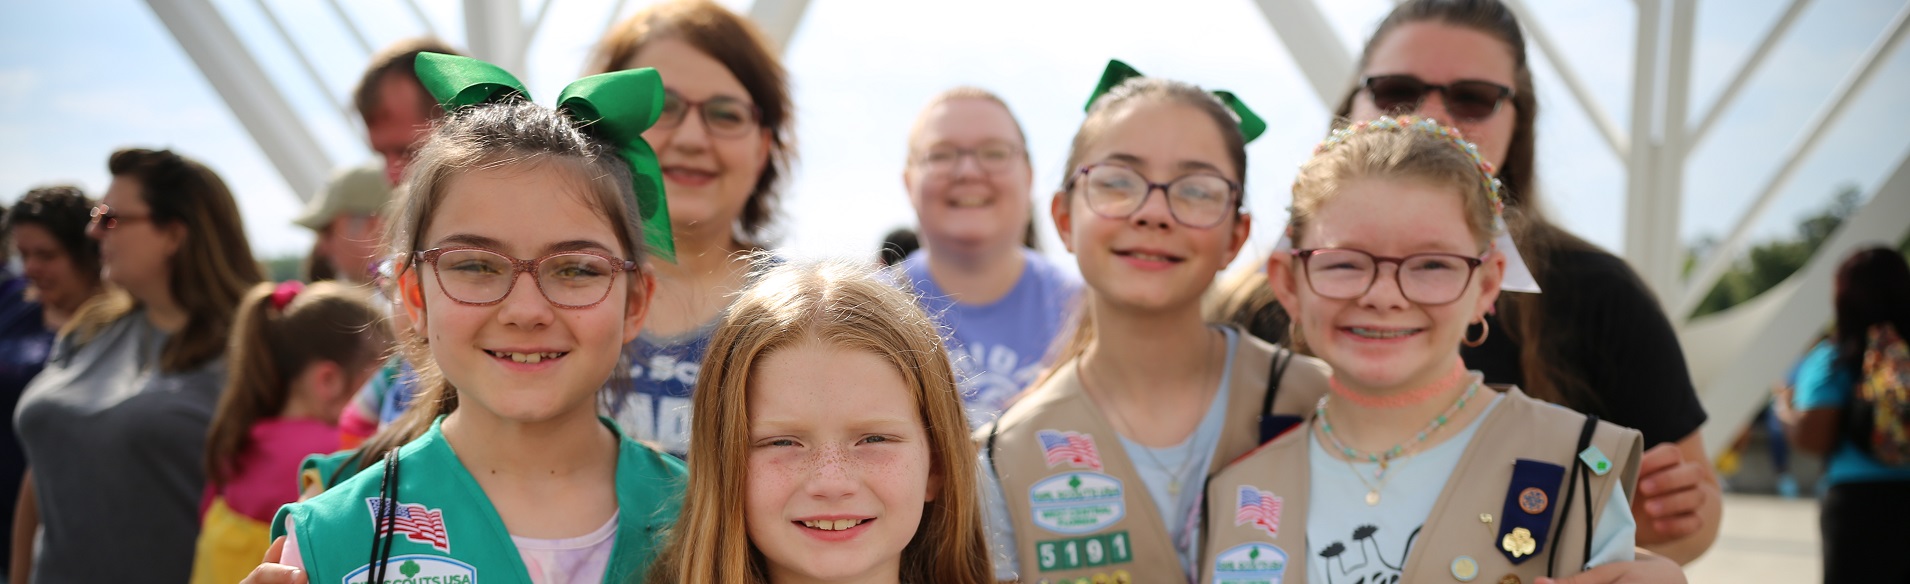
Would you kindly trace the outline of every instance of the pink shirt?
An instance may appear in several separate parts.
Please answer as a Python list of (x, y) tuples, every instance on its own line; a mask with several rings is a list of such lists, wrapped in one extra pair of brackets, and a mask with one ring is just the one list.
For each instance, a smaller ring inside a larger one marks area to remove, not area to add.
[(214, 492), (210, 484), (201, 505), (201, 516), (214, 497), (223, 497), (228, 507), (241, 514), (262, 522), (269, 522), (281, 506), (298, 501), (298, 470), (303, 459), (308, 455), (336, 452), (339, 448), (339, 432), (336, 426), (314, 419), (267, 418), (254, 424), (250, 431), (250, 443), (230, 468), (238, 469), (219, 492)]

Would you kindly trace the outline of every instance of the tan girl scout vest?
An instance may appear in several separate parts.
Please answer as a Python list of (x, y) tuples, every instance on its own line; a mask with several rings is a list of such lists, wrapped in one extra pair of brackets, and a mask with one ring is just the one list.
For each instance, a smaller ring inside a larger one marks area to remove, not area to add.
[[(1488, 414), (1464, 451), (1409, 552), (1401, 574), (1403, 582), (1529, 583), (1544, 573), (1557, 546), (1556, 578), (1573, 575), (1585, 569), (1587, 523), (1601, 512), (1613, 488), (1623, 488), (1629, 498), (1635, 485), (1642, 442), (1640, 432), (1599, 421), (1589, 441), (1597, 450), (1577, 449), (1587, 416), (1528, 396), (1511, 387), (1500, 404)], [(1216, 473), (1209, 481), (1204, 502), (1207, 521), (1200, 564), (1201, 582), (1209, 584), (1305, 584), (1308, 573), (1309, 550), (1307, 542), (1309, 473), (1309, 420)], [(1265, 518), (1238, 510), (1253, 504), (1271, 515)], [(1484, 514), (1492, 514), (1493, 523), (1483, 526)], [(1565, 469), (1579, 465), (1578, 478)]]
[[(977, 437), (989, 451), (1013, 522), (1023, 583), (1168, 584), (1187, 580), (1166, 524), (1112, 427), (1080, 386), (1073, 360), (1058, 366), (1057, 373), (1008, 409), (997, 422), (979, 429)], [(1240, 330), (1232, 365), (1226, 417), (1213, 458), (1217, 465), (1241, 455), (1260, 443), (1258, 425), (1276, 352), (1285, 352)], [(1310, 357), (1294, 356), (1287, 363), (1271, 411), (1299, 418), (1326, 390), (1326, 364)]]

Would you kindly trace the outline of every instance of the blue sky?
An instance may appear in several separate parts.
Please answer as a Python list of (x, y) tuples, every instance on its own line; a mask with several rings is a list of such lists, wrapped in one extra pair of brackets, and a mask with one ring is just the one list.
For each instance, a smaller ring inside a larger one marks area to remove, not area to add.
[[(1270, 121), (1269, 133), (1249, 147), (1248, 197), (1261, 225), (1249, 250), (1271, 247), (1294, 169), (1324, 130), (1329, 116), (1251, 0), (958, 1), (814, 0), (784, 59), (793, 82), (801, 157), (779, 223), (781, 247), (797, 255), (868, 255), (888, 229), (913, 223), (900, 180), (906, 129), (921, 104), (944, 87), (972, 83), (1002, 93), (1027, 128), (1039, 201), (1059, 183), (1061, 160), (1105, 59), (1119, 57), (1149, 73), (1232, 90)], [(124, 145), (165, 146), (210, 163), (237, 192), (255, 250), (261, 257), (302, 253), (312, 236), (289, 222), (302, 205), (144, 2), (135, 0), (0, 3), (0, 201), (10, 202), (35, 185), (74, 182), (96, 195), (106, 187), (105, 155)], [(1725, 233), (1771, 177), (1784, 154), (1903, 3), (1899, 0), (1823, 0), (1813, 3), (1710, 135), (1691, 155), (1680, 235), (1686, 240)], [(246, 42), (299, 112), (297, 122), (311, 127), (335, 162), (370, 161), (352, 117), (337, 112), (367, 55), (324, 2), (265, 0), (318, 68), (328, 88), (312, 84), (259, 11), (259, 1), (213, 0)], [(1892, 106), (1910, 102), (1910, 49), (1900, 46), (1800, 170), (1758, 227), (1760, 236), (1784, 235), (1797, 218), (1828, 200), (1837, 185), (1855, 184), (1869, 192), (1910, 148), (1910, 126)], [(1551, 211), (1565, 226), (1612, 250), (1623, 246), (1624, 171), (1534, 47), (1541, 96), (1539, 177)], [(1612, 0), (1527, 0), (1618, 128), (1629, 128), (1633, 3)], [(1707, 112), (1730, 75), (1787, 3), (1783, 0), (1700, 1), (1691, 105), (1693, 122)], [(557, 0), (531, 46), (525, 78), (534, 95), (549, 97), (580, 72), (585, 55), (609, 16), (611, 1)], [(339, 0), (373, 47), (426, 29), (395, 1)], [(1385, 0), (1321, 2), (1338, 35), (1353, 52), (1391, 3)], [(435, 29), (462, 45), (460, 2), (420, 0)], [(1050, 254), (1059, 249), (1044, 223)], [(728, 0), (727, 5), (745, 9), (751, 0)], [(647, 2), (630, 0), (626, 14)]]

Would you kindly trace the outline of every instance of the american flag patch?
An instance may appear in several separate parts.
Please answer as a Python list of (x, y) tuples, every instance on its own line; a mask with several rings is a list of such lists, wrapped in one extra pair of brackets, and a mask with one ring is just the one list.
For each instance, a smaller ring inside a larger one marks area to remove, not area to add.
[(1069, 431), (1041, 430), (1036, 433), (1043, 448), (1047, 465), (1049, 469), (1062, 464), (1067, 464), (1075, 468), (1083, 468), (1101, 471), (1103, 467), (1091, 435)]
[(383, 510), (391, 502), (379, 497), (372, 497), (367, 500), (374, 526), (378, 529), (378, 536), (388, 536), (395, 532), (403, 535), (411, 542), (431, 545), (435, 549), (442, 552), (449, 552), (448, 536), (441, 511), (437, 509), (429, 509), (419, 504), (397, 502), (393, 514), (395, 519), (389, 529), (384, 522)]
[(1251, 485), (1242, 485), (1239, 489), (1238, 501), (1235, 518), (1235, 526), (1250, 524), (1263, 531), (1271, 537), (1277, 537), (1282, 504), (1282, 499), (1269, 492), (1260, 490)]

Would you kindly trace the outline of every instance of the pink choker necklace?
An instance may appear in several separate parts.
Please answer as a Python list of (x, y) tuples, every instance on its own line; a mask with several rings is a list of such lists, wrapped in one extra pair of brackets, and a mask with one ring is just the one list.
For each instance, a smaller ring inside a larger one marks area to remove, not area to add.
[(1363, 395), (1344, 386), (1336, 376), (1329, 376), (1329, 384), (1333, 393), (1338, 397), (1359, 406), (1369, 408), (1397, 408), (1419, 404), (1454, 387), (1465, 379), (1468, 372), (1462, 361), (1455, 359), (1452, 370), (1448, 375), (1423, 387), (1401, 394), (1379, 397)]

